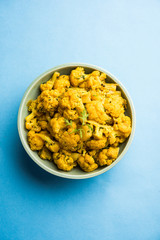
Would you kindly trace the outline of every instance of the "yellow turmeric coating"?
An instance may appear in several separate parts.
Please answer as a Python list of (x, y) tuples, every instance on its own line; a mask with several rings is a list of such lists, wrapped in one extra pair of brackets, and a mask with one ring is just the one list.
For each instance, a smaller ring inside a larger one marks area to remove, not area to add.
[(117, 157), (119, 152), (119, 148), (117, 147), (118, 148), (109, 147), (108, 149), (104, 149), (99, 153), (96, 163), (97, 161), (98, 165), (102, 166), (107, 165), (111, 165), (111, 164)]
[(54, 153), (53, 156), (53, 160), (55, 164), (56, 164), (58, 168), (64, 171), (69, 171), (74, 167), (77, 165), (76, 161), (74, 161), (74, 160), (69, 152), (65, 151), (63, 151), (59, 153)]
[(111, 165), (118, 156), (120, 144), (124, 142), (129, 136), (131, 132), (131, 118), (125, 115), (126, 104), (126, 100), (121, 96), (121, 92), (116, 90), (117, 84), (107, 82), (107, 74), (96, 71), (87, 74), (81, 66), (71, 71), (70, 75), (61, 75), (57, 71), (53, 75), (47, 82), (41, 84), (40, 87), (41, 92), (37, 99), (29, 101), (27, 105), (28, 107), (29, 114), (25, 119), (25, 126), (28, 131), (28, 142), (31, 150), (38, 151), (40, 158), (51, 161), (56, 164), (58, 168), (64, 171), (71, 171), (78, 164), (81, 169), (86, 172), (90, 172), (93, 171), (99, 167)]
[(38, 155), (39, 153), (40, 158), (42, 158), (42, 159), (51, 161), (52, 159), (52, 154), (50, 150), (45, 146), (39, 151)]
[(50, 80), (49, 80), (45, 83), (40, 85), (40, 90), (42, 91), (47, 90), (51, 90), (53, 87), (56, 81), (56, 79), (61, 75), (57, 72), (55, 72)]
[(30, 146), (31, 150), (35, 151), (36, 150), (41, 150), (43, 148), (44, 144), (44, 142), (42, 138), (38, 136), (37, 132), (36, 134), (35, 131), (31, 130), (30, 130), (27, 135), (28, 137), (28, 142)]
[(85, 156), (80, 156), (78, 160), (78, 163), (82, 170), (86, 171), (84, 172), (89, 172), (93, 171), (98, 168), (98, 166), (95, 162), (93, 157), (88, 154), (85, 154)]

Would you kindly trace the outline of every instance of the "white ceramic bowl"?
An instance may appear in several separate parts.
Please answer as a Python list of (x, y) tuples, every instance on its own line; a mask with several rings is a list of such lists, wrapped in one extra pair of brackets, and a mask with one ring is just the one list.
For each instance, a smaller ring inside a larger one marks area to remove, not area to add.
[[(93, 177), (103, 173), (107, 171), (116, 165), (126, 153), (132, 141), (134, 136), (136, 120), (134, 107), (130, 96), (125, 88), (122, 84), (117, 78), (107, 71), (97, 66), (81, 63), (70, 63), (68, 64), (64, 64), (53, 68), (48, 70), (44, 73), (43, 73), (34, 80), (27, 89), (24, 95), (19, 108), (18, 119), (18, 129), (20, 138), (23, 145), (26, 151), (31, 158), (42, 168), (52, 174), (61, 177), (75, 179), (81, 179)], [(31, 99), (36, 99), (40, 92), (39, 88), (40, 84), (45, 82), (51, 78), (52, 74), (56, 71), (60, 72), (60, 74), (70, 74), (71, 70), (77, 67), (77, 66), (84, 67), (86, 73), (90, 73), (94, 70), (98, 70), (107, 74), (107, 81), (118, 84), (118, 89), (122, 91), (122, 95), (127, 101), (127, 107), (126, 114), (131, 118), (132, 122), (132, 131), (130, 136), (125, 142), (120, 145), (120, 152), (118, 158), (109, 166), (101, 167), (92, 172), (88, 173), (84, 172), (78, 167), (74, 168), (71, 172), (65, 172), (58, 169), (54, 163), (46, 160), (42, 160), (38, 155), (37, 152), (32, 151), (29, 146), (27, 140), (27, 132), (28, 132), (25, 128), (25, 118), (28, 114), (27, 106), (27, 102)]]

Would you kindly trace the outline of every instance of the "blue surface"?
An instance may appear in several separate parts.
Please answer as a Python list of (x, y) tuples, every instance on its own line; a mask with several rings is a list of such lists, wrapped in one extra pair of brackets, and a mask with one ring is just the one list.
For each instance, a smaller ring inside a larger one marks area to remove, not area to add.
[[(89, 1), (81, 0), (77, 1), (17, 0), (0, 0), (0, 61), (1, 65), (0, 76), (1, 89), (0, 100), (1, 105), (0, 124), (0, 234), (0, 240), (35, 240), (54, 239), (59, 240), (63, 239), (70, 240), (80, 239), (87, 240), (107, 239), (120, 240), (155, 240), (160, 239), (160, 161), (159, 140), (160, 126), (159, 122), (160, 114), (160, 96), (159, 92), (160, 86), (159, 76), (160, 42), (160, 0), (140, 1), (97, 0)], [(125, 157), (113, 168), (108, 172), (95, 178), (84, 180), (72, 180), (55, 177), (46, 172), (36, 165), (26, 154), (19, 139), (17, 129), (17, 115), (20, 102), (27, 87), (38, 75), (50, 68), (66, 62), (84, 62), (99, 65), (114, 74), (125, 86), (131, 95), (135, 106), (137, 117), (136, 135), (132, 144)]]

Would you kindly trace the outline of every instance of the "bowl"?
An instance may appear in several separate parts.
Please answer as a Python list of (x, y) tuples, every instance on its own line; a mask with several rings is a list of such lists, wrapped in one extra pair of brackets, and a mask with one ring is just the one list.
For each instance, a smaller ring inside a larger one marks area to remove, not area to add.
[[(43, 73), (39, 76), (30, 84), (25, 93), (22, 100), (19, 108), (18, 117), (18, 130), (20, 138), (24, 148), (33, 161), (38, 164), (41, 168), (54, 175), (65, 178), (78, 179), (90, 178), (101, 174), (109, 170), (117, 164), (122, 158), (126, 153), (130, 146), (134, 136), (136, 120), (134, 107), (130, 96), (125, 88), (119, 80), (109, 72), (97, 66), (81, 63), (70, 63), (68, 64), (64, 64), (50, 69)], [(125, 142), (120, 145), (120, 150), (118, 158), (109, 166), (101, 167), (90, 173), (84, 172), (79, 168), (77, 167), (73, 169), (69, 172), (65, 172), (58, 169), (54, 163), (46, 160), (42, 160), (38, 155), (37, 152), (32, 151), (29, 146), (27, 140), (27, 132), (28, 132), (25, 128), (25, 118), (28, 114), (27, 102), (31, 99), (36, 99), (40, 92), (39, 88), (41, 83), (43, 83), (49, 80), (54, 72), (57, 71), (61, 74), (70, 74), (71, 70), (72, 70), (78, 66), (84, 67), (86, 73), (89, 73), (95, 70), (106, 73), (108, 77), (106, 82), (114, 83), (118, 84), (117, 89), (122, 91), (122, 95), (127, 101), (127, 107), (126, 114), (131, 118), (132, 122), (132, 129), (131, 133), (129, 137)]]

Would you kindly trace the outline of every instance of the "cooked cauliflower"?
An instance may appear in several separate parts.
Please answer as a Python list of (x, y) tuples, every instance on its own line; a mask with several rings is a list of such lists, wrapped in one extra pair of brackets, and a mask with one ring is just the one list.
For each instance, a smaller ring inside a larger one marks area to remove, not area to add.
[(71, 153), (71, 155), (70, 155), (75, 162), (77, 161), (80, 156), (80, 154), (78, 153), (73, 153), (75, 152)]
[(59, 145), (60, 144), (56, 141), (52, 140), (50, 136), (47, 131), (43, 131), (38, 134), (38, 135), (44, 142), (45, 140), (45, 146), (52, 152), (58, 152), (60, 148)]
[(93, 134), (93, 137), (96, 139), (103, 139), (104, 133), (104, 129), (97, 126), (95, 126), (95, 130)]
[(87, 80), (87, 84), (86, 87), (89, 88), (94, 89), (102, 87), (101, 86), (100, 72), (98, 71), (94, 71), (90, 74), (89, 75), (89, 76)]
[(78, 160), (77, 159), (78, 164), (85, 172), (89, 172), (93, 171), (98, 168), (98, 166), (95, 162), (93, 157), (88, 154), (85, 154), (85, 156), (80, 156)]
[(31, 100), (27, 103), (29, 114), (25, 119), (25, 126), (28, 131), (28, 142), (31, 150), (36, 151), (42, 159), (52, 161), (56, 164), (58, 168), (64, 171), (70, 171), (78, 164), (82, 170), (88, 172), (93, 171), (100, 166), (110, 165), (118, 157), (119, 145), (124, 142), (131, 132), (131, 118), (125, 115), (126, 101), (121, 95), (121, 91), (117, 91), (117, 84), (109, 83), (106, 74), (98, 71), (94, 71), (90, 73), (85, 73), (84, 68), (78, 67), (71, 71), (70, 75), (61, 75), (56, 71), (48, 81), (40, 85), (40, 94), (35, 100)]
[(64, 94), (59, 102), (60, 107), (63, 109), (76, 109), (79, 114), (84, 110), (84, 105), (81, 98), (79, 93), (78, 93), (76, 89), (72, 89), (72, 88), (70, 89)]
[(85, 81), (87, 78), (87, 76), (84, 72), (84, 68), (81, 67), (77, 67), (77, 68), (71, 71), (70, 77), (70, 81), (72, 85), (76, 87), (77, 86), (81, 83)]
[(85, 81), (79, 84), (79, 87), (82, 88), (93, 89), (93, 90), (97, 89), (95, 90), (101, 89), (101, 86), (106, 78), (106, 74), (102, 73), (101, 73), (98, 71), (93, 71), (92, 73), (88, 74), (88, 76), (86, 78), (87, 81)]
[(48, 126), (48, 122), (43, 120), (39, 120), (41, 121), (38, 121), (39, 125), (40, 125), (41, 129), (46, 130)]
[(108, 98), (107, 96), (104, 103), (104, 107), (107, 113), (111, 115), (113, 117), (119, 117), (122, 112), (123, 114), (125, 110), (126, 100), (121, 97), (120, 95), (116, 94), (109, 94)]
[(38, 103), (37, 106), (37, 110), (40, 112), (46, 112), (53, 113), (58, 106), (58, 98), (60, 95), (60, 93), (56, 90), (44, 90), (37, 99)]
[(37, 111), (37, 101), (30, 100), (27, 105), (28, 107), (29, 112), (31, 112), (25, 119), (25, 126), (27, 130), (32, 130), (36, 132), (40, 132), (41, 130), (41, 128), (38, 121), (37, 116), (38, 118), (41, 114), (40, 115)]
[(94, 90), (90, 90), (91, 98), (92, 101), (98, 101), (103, 103), (105, 99), (105, 92), (104, 94), (101, 90), (95, 89)]
[(52, 159), (52, 154), (47, 147), (44, 146), (39, 152), (40, 159), (41, 157), (42, 159), (51, 161)]
[(61, 137), (59, 139), (59, 143), (62, 149), (73, 151), (76, 151), (76, 148), (78, 143), (80, 139), (80, 136), (77, 134), (66, 131), (61, 135)]
[(96, 160), (98, 164), (98, 165), (102, 166), (107, 165), (111, 165), (113, 161), (117, 158), (119, 152), (119, 148), (118, 147), (116, 148), (110, 147), (110, 148), (102, 150), (99, 154), (97, 160)]
[(117, 130), (118, 130), (122, 133), (125, 138), (126, 138), (130, 135), (131, 131), (131, 119), (127, 116), (126, 116), (123, 114), (122, 114), (117, 118), (115, 120), (114, 129)]
[(38, 118), (31, 118), (33, 119), (28, 120), (30, 119), (26, 119), (25, 126), (27, 130), (32, 130), (36, 132), (40, 132), (41, 131), (41, 127), (37, 119)]
[(61, 93), (61, 91), (65, 91), (65, 88), (69, 88), (70, 86), (69, 76), (65, 75), (61, 75), (60, 77), (56, 79), (54, 86), (54, 89), (58, 89)]
[(73, 167), (75, 167), (77, 164), (76, 163), (70, 155), (71, 154), (67, 154), (62, 152), (60, 153), (54, 153), (53, 156), (54, 163), (56, 164), (58, 168), (64, 171), (71, 171)]
[(118, 147), (116, 148), (111, 147), (109, 148), (108, 149), (108, 150), (107, 154), (109, 159), (113, 159), (113, 160), (117, 158), (119, 152), (119, 148)]
[(103, 139), (97, 140), (91, 140), (86, 143), (86, 144), (89, 149), (94, 149), (92, 150), (97, 149), (95, 150), (105, 148), (107, 143), (107, 138), (105, 137), (101, 138)]
[(107, 83), (103, 82), (101, 85), (101, 91), (104, 92), (108, 93), (108, 95), (112, 94), (116, 94), (117, 90), (116, 92), (116, 88), (117, 84)]
[(105, 113), (103, 105), (100, 101), (91, 101), (91, 102), (86, 104), (86, 108), (88, 113), (89, 113), (89, 117), (87, 117), (91, 120), (93, 120), (99, 123), (103, 124), (107, 123), (111, 123), (112, 122), (112, 118), (108, 115)]
[(85, 124), (87, 125), (84, 125), (81, 127), (82, 131), (82, 136), (81, 140), (84, 141), (86, 141), (90, 139), (92, 135), (92, 130), (93, 130), (92, 126), (88, 124), (89, 125)]
[(73, 120), (77, 120), (79, 116), (77, 111), (76, 110), (66, 109), (62, 111), (63, 117), (66, 119)]
[(54, 84), (56, 81), (56, 80), (60, 75), (60, 73), (56, 72), (55, 72), (50, 80), (49, 80), (45, 83), (40, 85), (40, 90), (42, 91), (47, 90), (51, 90), (53, 88)]
[(63, 117), (55, 117), (51, 119), (49, 124), (50, 124), (53, 134), (60, 133), (58, 132), (66, 127), (65, 118)]
[(41, 150), (43, 148), (44, 144), (44, 140), (40, 137), (38, 133), (34, 133), (36, 132), (32, 130), (30, 130), (27, 135), (28, 139), (29, 147), (30, 145), (31, 150), (35, 151), (37, 150)]

